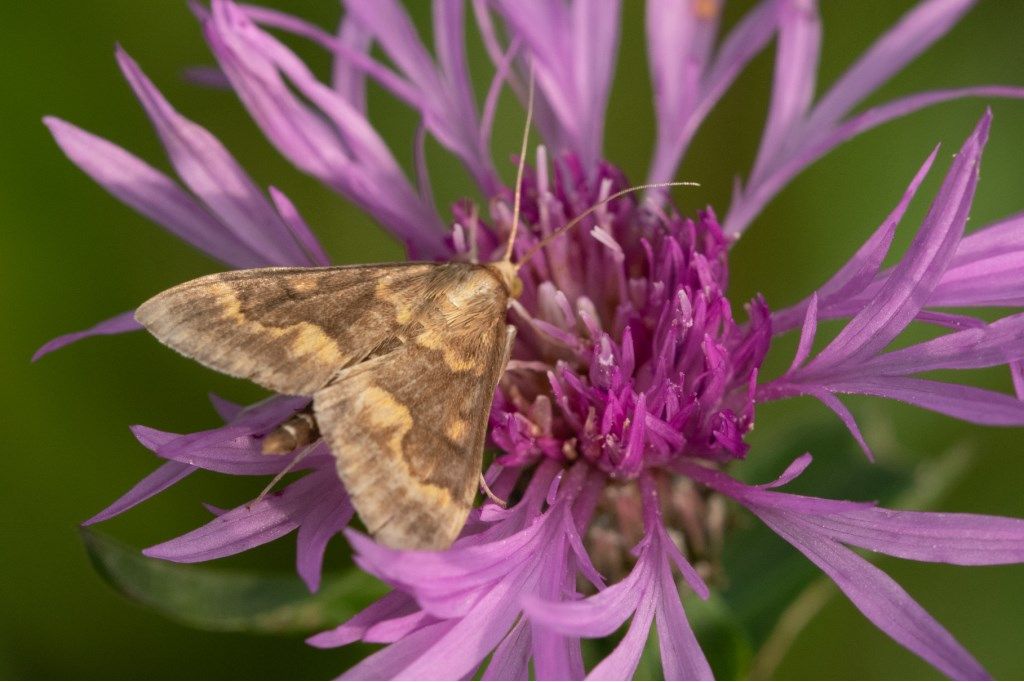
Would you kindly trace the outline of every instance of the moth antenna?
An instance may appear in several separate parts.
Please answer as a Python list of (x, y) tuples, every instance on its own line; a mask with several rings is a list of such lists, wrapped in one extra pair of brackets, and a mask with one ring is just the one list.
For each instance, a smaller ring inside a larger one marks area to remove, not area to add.
[(490, 489), (482, 472), (480, 474), (480, 488), (487, 498), (502, 508), (507, 510), (508, 506), (508, 502), (500, 498)]
[(577, 225), (585, 218), (593, 213), (602, 206), (616, 199), (636, 191), (648, 189), (684, 186), (700, 187), (699, 183), (687, 181), (641, 184), (618, 191), (597, 202), (531, 247), (527, 251), (514, 266), (517, 271), (544, 247), (556, 238), (564, 234)]
[(522, 194), (522, 183), (528, 146), (529, 133), (532, 121), (535, 91), (534, 72), (531, 64), (529, 76), (527, 110), (526, 120), (522, 138), (521, 146), (514, 192), (514, 199), (512, 223), (505, 252), (502, 261), (510, 263), (519, 223)]
[(317, 443), (311, 443), (301, 450), (284, 469), (275, 476), (260, 493), (254, 501), (247, 505), (247, 510), (262, 501), (279, 482), (289, 473), (308, 455), (315, 449)]

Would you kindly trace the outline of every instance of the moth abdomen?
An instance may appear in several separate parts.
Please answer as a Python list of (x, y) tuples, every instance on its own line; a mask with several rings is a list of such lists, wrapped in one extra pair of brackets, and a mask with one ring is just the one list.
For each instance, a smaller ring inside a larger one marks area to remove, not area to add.
[(313, 442), (321, 436), (318, 425), (310, 407), (297, 413), (281, 424), (263, 438), (261, 449), (264, 455), (281, 455), (289, 453)]

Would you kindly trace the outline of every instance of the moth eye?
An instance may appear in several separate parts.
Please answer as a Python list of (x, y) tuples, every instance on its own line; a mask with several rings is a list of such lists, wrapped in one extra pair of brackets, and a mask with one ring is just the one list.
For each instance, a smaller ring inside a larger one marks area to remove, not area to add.
[(511, 289), (510, 293), (513, 298), (518, 298), (522, 294), (523, 288), (523, 282), (518, 276), (514, 276), (511, 282)]

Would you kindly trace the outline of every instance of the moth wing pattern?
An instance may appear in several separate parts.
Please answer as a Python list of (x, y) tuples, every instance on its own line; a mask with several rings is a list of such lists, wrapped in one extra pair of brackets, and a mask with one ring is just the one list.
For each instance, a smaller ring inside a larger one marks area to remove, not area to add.
[(430, 550), (447, 548), (460, 533), (476, 495), (488, 418), (495, 388), (508, 359), (515, 328), (505, 326), (505, 299), (501, 299), (491, 315), (489, 325), (478, 324), (447, 340), (445, 347), (437, 347), (429, 328), (397, 349), (343, 371), (334, 382), (314, 395), (314, 410), (322, 432), (336, 458), (337, 470), (359, 515), (371, 534), (382, 544), (399, 549)]
[(342, 368), (365, 359), (387, 342), (416, 315), (416, 308), (429, 298), (444, 264), (422, 263), (397, 263), (380, 265), (313, 268), (275, 267), (233, 271), (200, 277), (167, 290), (151, 298), (136, 310), (136, 317), (158, 340), (180, 353), (222, 373), (250, 380), (279, 394), (310, 395), (323, 386)]

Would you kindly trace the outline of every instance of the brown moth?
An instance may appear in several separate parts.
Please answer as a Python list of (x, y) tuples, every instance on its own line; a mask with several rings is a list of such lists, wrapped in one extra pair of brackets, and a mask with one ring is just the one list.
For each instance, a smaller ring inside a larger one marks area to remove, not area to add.
[(312, 397), (312, 413), (301, 411), (265, 437), (262, 450), (267, 454), (286, 453), (323, 435), (336, 461), (337, 471), (361, 520), (379, 542), (398, 549), (444, 549), (459, 535), (473, 502), (480, 474), (488, 416), (495, 389), (508, 361), (515, 329), (505, 323), (509, 301), (522, 292), (517, 270), (551, 239), (573, 227), (602, 204), (651, 184), (615, 192), (533, 246), (516, 264), (510, 261), (519, 217), (520, 192), (532, 107), (532, 81), (509, 239), (503, 259), (483, 264), (463, 262), (433, 263), (416, 262), (312, 268), (274, 267), (235, 271), (201, 277), (158, 294), (136, 309), (136, 319), (164, 344), (212, 369), (254, 382), (277, 393)]
[(505, 323), (508, 302), (521, 287), (513, 264), (506, 260), (493, 263), (404, 263), (316, 268), (264, 268), (215, 274), (187, 282), (155, 296), (138, 309), (135, 316), (159, 341), (215, 370), (252, 381), (277, 393), (312, 396), (315, 421), (336, 460), (338, 473), (364, 525), (381, 543), (398, 548), (435, 549), (447, 547), (461, 530), (474, 498), (481, 466), (487, 418), (495, 388), (507, 362), (514, 330)]

